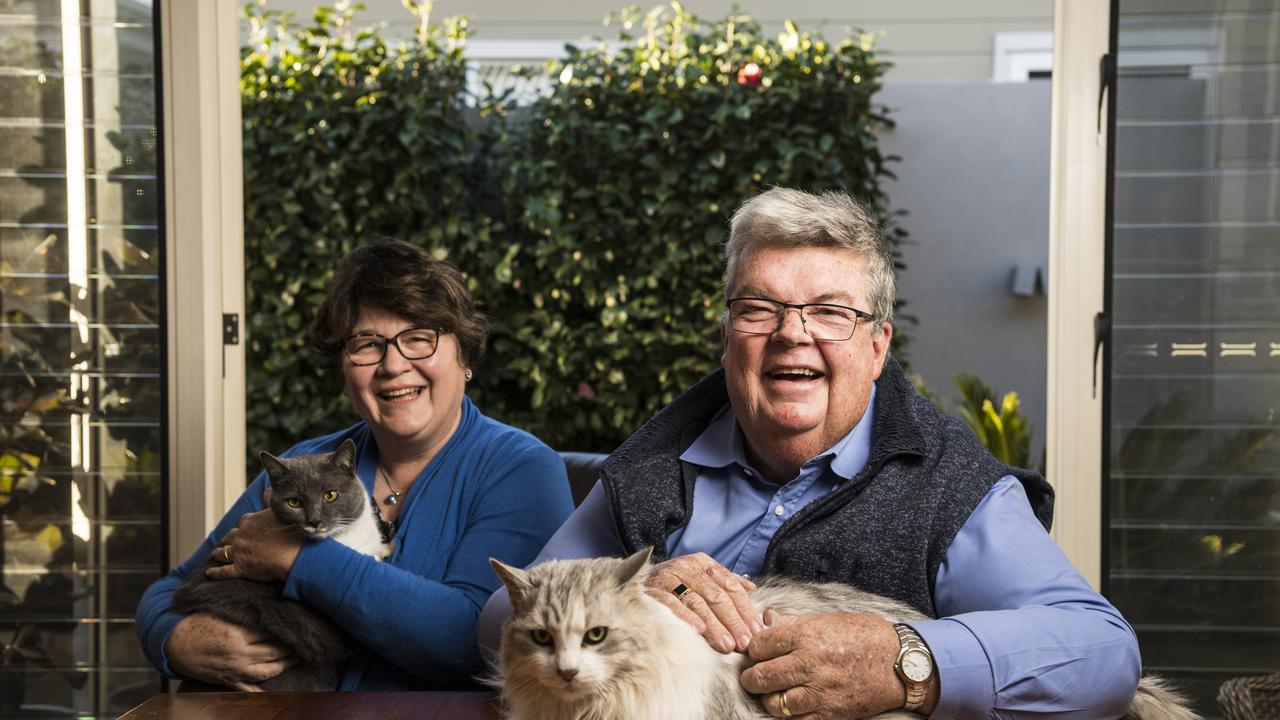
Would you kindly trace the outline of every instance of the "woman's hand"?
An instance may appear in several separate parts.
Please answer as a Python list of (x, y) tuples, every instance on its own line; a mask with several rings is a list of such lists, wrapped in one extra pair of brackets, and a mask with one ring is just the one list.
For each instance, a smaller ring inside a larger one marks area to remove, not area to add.
[(293, 664), (293, 658), (278, 647), (267, 642), (264, 637), (207, 613), (197, 613), (184, 617), (172, 632), (165, 645), (165, 654), (173, 670), (183, 676), (208, 683), (232, 688), (245, 692), (261, 692), (257, 684), (276, 676)]
[[(223, 539), (222, 544), (214, 548), (212, 558), (224, 565), (206, 570), (206, 576), (215, 580), (242, 578), (258, 581), (287, 580), (304, 541), (296, 532), (280, 523), (270, 508), (241, 516), (238, 527), (231, 530)], [(264, 494), (264, 501), (269, 501), (269, 489)]]
[[(752, 637), (764, 627), (748, 595), (756, 586), (749, 580), (729, 570), (703, 552), (671, 559), (654, 566), (646, 581), (649, 594), (668, 607), (679, 617), (697, 629), (712, 647), (725, 654), (736, 650), (745, 652)], [(677, 597), (675, 590), (681, 586), (686, 589)]]

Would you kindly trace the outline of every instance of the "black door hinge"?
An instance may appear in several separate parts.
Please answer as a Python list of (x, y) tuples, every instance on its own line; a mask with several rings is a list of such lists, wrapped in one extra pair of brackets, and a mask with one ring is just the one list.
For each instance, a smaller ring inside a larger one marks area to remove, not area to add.
[(234, 345), (239, 344), (239, 315), (234, 313), (224, 313), (222, 317), (223, 319), (223, 339), (224, 345)]

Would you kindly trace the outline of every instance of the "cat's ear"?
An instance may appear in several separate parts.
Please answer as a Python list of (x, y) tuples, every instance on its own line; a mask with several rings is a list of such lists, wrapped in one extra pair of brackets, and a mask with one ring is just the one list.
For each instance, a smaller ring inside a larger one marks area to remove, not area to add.
[(642, 579), (642, 573), (645, 574), (653, 549), (650, 545), (624, 559), (618, 570), (616, 577), (619, 587), (625, 585), (638, 577)]
[(273, 481), (288, 474), (288, 469), (279, 458), (266, 451), (260, 451), (260, 460), (270, 479)]
[(336, 467), (354, 471), (356, 455), (356, 446), (353, 440), (348, 438), (338, 447), (333, 456), (332, 462)]
[(532, 585), (527, 571), (505, 564), (495, 558), (490, 558), (489, 562), (507, 589), (514, 609), (521, 611), (532, 589)]

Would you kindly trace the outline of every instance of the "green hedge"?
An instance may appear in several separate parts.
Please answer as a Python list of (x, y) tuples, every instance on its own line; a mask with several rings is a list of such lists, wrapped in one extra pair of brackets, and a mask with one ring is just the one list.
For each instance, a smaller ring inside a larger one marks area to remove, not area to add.
[(392, 48), (375, 31), (353, 29), (351, 13), (319, 8), (308, 28), (288, 28), (279, 14), (253, 14), (254, 5), (247, 5), (253, 38), (243, 54), (241, 83), (244, 124), (248, 446), (252, 457), (260, 448), (279, 451), (304, 438), (338, 429), (356, 419), (330, 366), (311, 351), (306, 332), (336, 263), (356, 243), (388, 235), (435, 248), (488, 240), (492, 219), (473, 204), (473, 188), (477, 183), (476, 134), (464, 117), (465, 66), (460, 47), (466, 28), (460, 23), (432, 27), (417, 44)]
[(876, 60), (869, 35), (857, 34), (835, 45), (790, 26), (777, 38), (765, 38), (758, 25), (743, 16), (706, 23), (674, 5), (642, 16), (624, 12), (621, 48), (567, 49), (550, 70), (552, 92), (526, 108), (492, 96), (474, 100), (483, 110), (467, 114), (463, 89), (465, 23), (425, 26), (418, 42), (392, 49), (372, 31), (353, 32), (350, 14), (321, 9), (310, 28), (281, 30), (278, 18), (255, 16), (260, 38), (244, 58), (250, 448), (282, 448), (306, 436), (333, 430), (351, 417), (336, 383), (305, 347), (305, 328), (336, 258), (363, 239), (387, 234), (417, 242), (460, 265), (493, 323), (489, 352), (470, 391), (485, 412), (530, 430), (557, 448), (608, 451), (679, 391), (718, 364), (723, 241), (730, 212), (758, 190), (776, 184), (815, 190), (842, 187), (877, 204), (895, 242), (904, 234), (893, 226), (880, 180), (889, 174), (873, 133), (891, 123), (873, 99), (887, 65)]

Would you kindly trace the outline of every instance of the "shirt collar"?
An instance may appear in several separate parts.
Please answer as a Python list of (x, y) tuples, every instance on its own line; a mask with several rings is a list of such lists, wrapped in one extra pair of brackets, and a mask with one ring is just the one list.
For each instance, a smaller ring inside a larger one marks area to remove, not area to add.
[[(727, 404), (712, 419), (708, 426), (680, 456), (681, 460), (701, 467), (721, 468), (736, 464), (743, 468), (752, 467), (746, 458), (743, 439), (731, 404)], [(835, 474), (846, 480), (851, 479), (866, 465), (870, 451), (876, 392), (876, 387), (873, 383), (866, 408), (858, 423), (844, 436), (838, 440), (829, 448), (805, 464), (810, 465), (830, 458), (830, 467)]]
[(750, 466), (745, 456), (745, 448), (731, 404), (726, 404), (712, 419), (706, 428), (680, 456), (681, 460), (698, 466), (710, 468), (722, 468), (736, 463), (745, 468)]
[(843, 479), (848, 480), (856, 476), (866, 465), (870, 454), (876, 395), (877, 390), (876, 385), (872, 384), (867, 406), (861, 418), (851, 431), (839, 440), (829, 449), (818, 457), (833, 455), (831, 462), (831, 470)]

